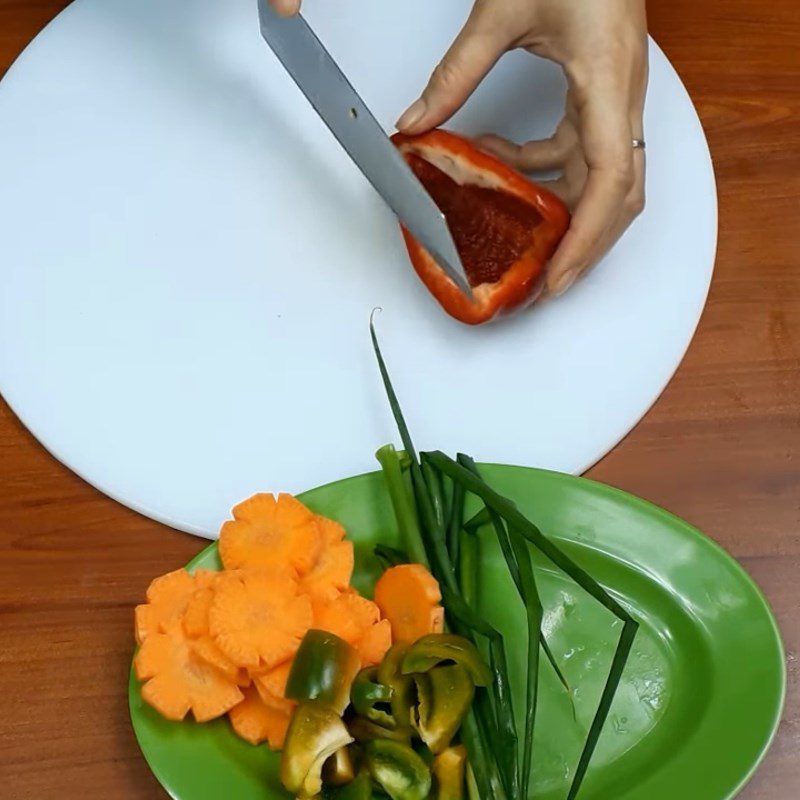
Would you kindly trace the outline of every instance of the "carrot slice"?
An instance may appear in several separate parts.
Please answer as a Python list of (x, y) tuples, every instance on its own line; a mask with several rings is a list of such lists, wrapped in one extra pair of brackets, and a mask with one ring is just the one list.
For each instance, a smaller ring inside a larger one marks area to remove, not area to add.
[[(210, 633), (209, 618), (210, 610), (215, 594), (215, 586), (219, 585), (219, 580), (210, 586), (196, 590), (190, 599), (182, 619), (184, 631), (190, 640), (190, 646), (196, 655), (225, 674), (226, 677), (241, 686), (248, 686), (251, 682), (249, 674), (235, 664), (223, 653)], [(220, 573), (220, 581), (237, 573)]]
[(403, 564), (388, 569), (377, 582), (374, 594), (375, 600), (383, 617), (390, 621), (392, 632), (392, 638), (394, 642), (412, 643), (422, 636), (443, 631), (444, 611), (440, 605), (441, 595), (438, 583), (426, 568), (419, 564)]
[(344, 527), (334, 520), (319, 515), (315, 515), (315, 520), (322, 537), (323, 544), (328, 545), (333, 545), (342, 541), (345, 537), (346, 533)]
[(220, 583), (216, 588), (209, 613), (209, 630), (222, 652), (238, 667), (267, 668), (277, 665), (290, 658), (298, 648), (301, 639), (311, 625), (312, 619), (311, 605), (308, 596), (297, 596), (297, 583), (287, 571), (274, 569), (248, 571)]
[(352, 644), (362, 637), (369, 627), (376, 624), (380, 619), (380, 612), (375, 603), (361, 596), (353, 590), (347, 590), (328, 603), (314, 602), (314, 627), (334, 634)]
[(166, 626), (165, 632), (149, 634), (134, 658), (134, 667), (138, 679), (145, 682), (141, 691), (142, 698), (166, 718), (175, 721), (182, 720), (190, 710), (197, 722), (203, 722), (223, 715), (244, 699), (241, 690), (220, 671), (198, 657), (194, 652), (179, 621), (173, 621)]
[(287, 661), (264, 674), (254, 678), (254, 685), (264, 704), (280, 712), (291, 714), (297, 703), (285, 697), (286, 686), (291, 667), (291, 661)]
[(384, 619), (371, 626), (355, 644), (361, 660), (362, 667), (379, 664), (392, 644), (392, 630), (389, 620)]
[(244, 700), (228, 712), (232, 727), (239, 736), (250, 743), (256, 745), (266, 741), (272, 750), (280, 750), (283, 746), (286, 734), (291, 717), (291, 712), (279, 711), (264, 704), (255, 688), (250, 688), (245, 693)]
[(324, 546), (315, 564), (305, 576), (300, 580), (300, 591), (309, 594), (313, 601), (325, 603), (333, 601), (341, 592), (349, 587), (354, 565), (354, 552), (352, 542), (344, 540), (333, 544), (328, 544)]
[(290, 565), (301, 574), (307, 572), (315, 562), (321, 546), (321, 536), (314, 514), (295, 498), (287, 494), (281, 494), (276, 498), (270, 494), (257, 494), (234, 507), (232, 512), (234, 519), (223, 523), (219, 539), (219, 555), (226, 569)]
[(137, 643), (141, 645), (150, 634), (163, 631), (167, 625), (182, 616), (191, 597), (200, 585), (205, 585), (212, 580), (212, 572), (200, 570), (193, 576), (184, 569), (179, 569), (161, 576), (153, 580), (147, 590), (147, 602), (135, 607), (135, 634)]

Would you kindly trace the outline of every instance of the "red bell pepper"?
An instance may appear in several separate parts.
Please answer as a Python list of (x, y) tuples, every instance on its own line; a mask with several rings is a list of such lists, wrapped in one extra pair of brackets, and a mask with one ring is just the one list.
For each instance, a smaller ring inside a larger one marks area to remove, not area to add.
[(472, 300), (466, 297), (429, 254), (404, 227), (403, 233), (413, 267), (429, 290), (448, 314), (465, 323), (477, 325), (528, 305), (535, 300), (542, 283), (544, 268), (569, 226), (570, 216), (566, 206), (551, 192), (533, 183), (500, 160), (480, 150), (469, 140), (443, 130), (434, 130), (416, 137), (394, 134), (393, 140), (416, 175), (445, 215), (473, 292)]

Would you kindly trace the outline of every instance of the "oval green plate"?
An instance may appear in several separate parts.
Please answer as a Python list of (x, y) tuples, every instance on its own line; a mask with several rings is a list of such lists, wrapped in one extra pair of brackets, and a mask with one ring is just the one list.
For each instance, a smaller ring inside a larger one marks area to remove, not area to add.
[[(781, 714), (785, 685), (785, 662), (780, 635), (766, 600), (742, 568), (712, 541), (671, 514), (619, 490), (571, 476), (518, 467), (486, 466), (482, 474), (623, 602), (641, 622), (641, 629), (580, 796), (581, 800), (672, 800), (680, 796), (700, 800), (726, 800), (735, 796), (753, 772), (772, 740)], [(539, 586), (545, 610), (544, 630), (572, 688), (575, 709), (544, 659), (541, 668), (541, 697), (536, 731), (533, 797), (543, 800), (563, 799), (603, 685), (621, 625), (550, 564), (537, 559)], [(141, 701), (138, 681), (131, 675), (129, 697), (132, 722), (145, 758), (163, 787), (177, 800), (268, 800), (288, 797), (277, 780), (278, 757), (263, 747), (253, 747), (236, 738), (224, 719), (203, 725), (167, 722)], [(397, 543), (397, 531), (380, 474), (368, 474), (309, 491), (301, 497), (313, 510), (343, 522), (356, 546), (357, 571), (353, 585), (368, 593), (379, 571), (370, 551), (376, 542)], [(524, 615), (501, 556), (487, 532), (483, 532), (481, 611), (505, 633), (518, 710), (522, 708), (525, 656)], [(215, 544), (191, 561), (190, 567), (219, 567)]]

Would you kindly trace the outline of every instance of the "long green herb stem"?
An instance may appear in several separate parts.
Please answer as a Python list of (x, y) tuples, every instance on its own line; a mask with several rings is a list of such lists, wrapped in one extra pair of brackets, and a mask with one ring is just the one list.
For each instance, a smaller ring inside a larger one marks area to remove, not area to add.
[(394, 446), (389, 444), (382, 447), (377, 451), (376, 456), (382, 468), (385, 480), (403, 544), (410, 558), (415, 562), (429, 567), (429, 559), (421, 533), (416, 509), (407, 492), (400, 457)]
[[(491, 697), (485, 690), (480, 693), (461, 730), (480, 795), (495, 800), (527, 798), (533, 758), (532, 744), (538, 693), (539, 643), (564, 686), (570, 690), (541, 631), (542, 609), (527, 541), (535, 546), (597, 601), (624, 622), (609, 674), (574, 775), (567, 800), (575, 800), (603, 729), (639, 625), (603, 587), (543, 534), (516, 506), (485, 483), (471, 459), (462, 455), (457, 462), (438, 451), (418, 457), (381, 353), (374, 326), (371, 322), (371, 336), (382, 379), (406, 453), (411, 487), (410, 492), (397, 453), (384, 447), (379, 453), (399, 525), (411, 532), (405, 537), (409, 555), (428, 565), (439, 582), (447, 616), (454, 630), (488, 640), (490, 663), (495, 675)], [(511, 576), (524, 603), (528, 624), (528, 666), (523, 764), (519, 765), (516, 725), (511, 701), (508, 668), (502, 635), (477, 613), (475, 603), (477, 587), (476, 530), (488, 522), (492, 523)], [(464, 524), (463, 520), (463, 500), (469, 492), (483, 501), (485, 508)], [(442, 482), (443, 476), (453, 482), (449, 496)]]

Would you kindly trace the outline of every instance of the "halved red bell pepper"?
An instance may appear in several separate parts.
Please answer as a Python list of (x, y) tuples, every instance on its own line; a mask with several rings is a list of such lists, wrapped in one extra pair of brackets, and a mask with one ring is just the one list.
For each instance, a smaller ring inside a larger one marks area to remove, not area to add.
[(412, 235), (403, 227), (403, 233), (413, 267), (424, 283), (448, 314), (465, 323), (477, 325), (526, 306), (535, 300), (541, 286), (545, 266), (569, 226), (570, 214), (563, 202), (551, 192), (533, 183), (503, 162), (479, 149), (469, 140), (438, 128), (415, 138), (396, 133), (392, 139), (410, 166), (446, 217), (473, 292), (472, 301), (463, 293)]

